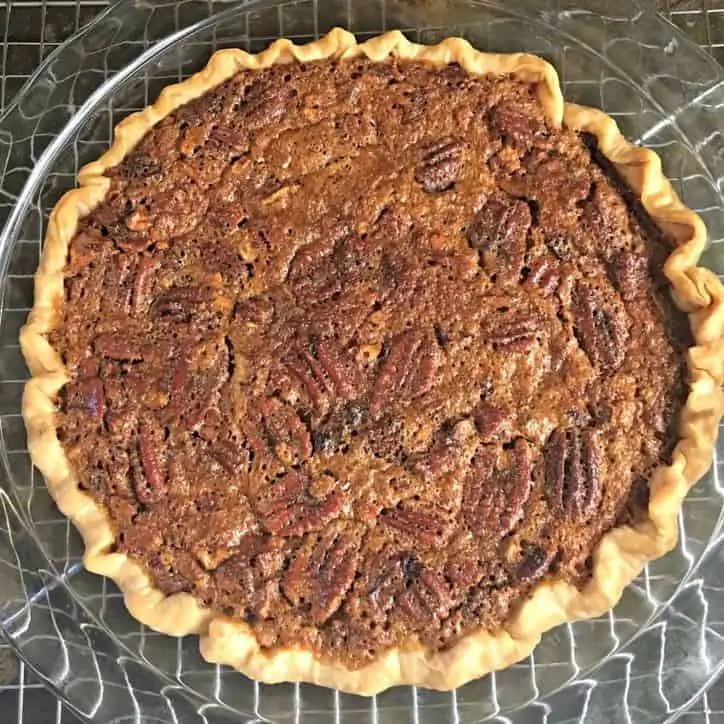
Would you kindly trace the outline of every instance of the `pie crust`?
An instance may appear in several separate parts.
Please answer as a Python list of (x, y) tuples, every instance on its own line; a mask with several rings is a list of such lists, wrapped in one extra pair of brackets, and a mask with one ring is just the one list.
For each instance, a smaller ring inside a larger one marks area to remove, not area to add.
[[(299, 47), (283, 38), (256, 56), (240, 50), (218, 50), (203, 70), (182, 83), (165, 88), (153, 105), (128, 117), (116, 127), (114, 144), (101, 158), (79, 172), (79, 188), (65, 194), (51, 215), (42, 258), (35, 279), (35, 304), (19, 339), (32, 375), (26, 386), (22, 405), (30, 452), (60, 510), (72, 520), (85, 542), (84, 564), (89, 571), (112, 578), (121, 589), (130, 614), (151, 628), (174, 636), (201, 634), (201, 654), (210, 662), (229, 665), (262, 682), (307, 681), (359, 694), (374, 694), (392, 686), (405, 684), (448, 690), (497, 669), (503, 668), (529, 655), (545, 631), (563, 622), (599, 616), (618, 602), (624, 588), (639, 574), (646, 562), (667, 553), (677, 542), (679, 510), (689, 489), (709, 468), (724, 403), (724, 288), (713, 273), (696, 265), (705, 245), (706, 231), (702, 220), (680, 202), (663, 174), (660, 159), (652, 151), (633, 146), (622, 137), (614, 121), (600, 110), (564, 103), (555, 69), (542, 59), (526, 54), (499, 55), (479, 52), (464, 40), (450, 37), (434, 47), (411, 43), (397, 30), (358, 44), (352, 34), (336, 28), (319, 40)], [(63, 283), (68, 248), (79, 221), (101, 203), (111, 184), (103, 172), (119, 163), (152, 126), (183, 104), (202, 95), (241, 70), (299, 61), (361, 56), (380, 62), (391, 55), (439, 66), (456, 62), (471, 74), (510, 75), (534, 86), (551, 123), (595, 134), (600, 149), (641, 200), (650, 217), (678, 244), (664, 266), (677, 305), (689, 314), (695, 344), (687, 354), (690, 389), (680, 420), (678, 441), (670, 465), (657, 468), (653, 474), (647, 519), (633, 526), (617, 527), (606, 534), (594, 551), (592, 576), (582, 589), (561, 580), (540, 582), (503, 630), (493, 633), (482, 630), (469, 634), (446, 651), (390, 649), (362, 668), (353, 671), (338, 663), (321, 663), (311, 651), (298, 648), (263, 650), (247, 626), (202, 606), (193, 596), (182, 592), (167, 596), (155, 588), (143, 567), (113, 549), (114, 533), (102, 508), (82, 491), (57, 436), (55, 417), (57, 395), (70, 378), (59, 354), (47, 340), (64, 299)]]

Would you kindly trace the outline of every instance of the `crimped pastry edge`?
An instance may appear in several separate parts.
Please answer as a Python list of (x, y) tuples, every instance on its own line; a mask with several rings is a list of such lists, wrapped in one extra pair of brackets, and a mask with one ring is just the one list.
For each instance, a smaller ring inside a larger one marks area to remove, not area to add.
[[(648, 562), (675, 547), (678, 535), (678, 516), (685, 494), (710, 466), (724, 401), (721, 386), (724, 376), (724, 288), (712, 272), (696, 266), (707, 240), (703, 221), (680, 202), (663, 173), (657, 154), (626, 142), (613, 120), (601, 111), (564, 103), (555, 69), (543, 59), (524, 54), (501, 55), (479, 52), (463, 39), (451, 37), (432, 47), (411, 43), (397, 30), (358, 44), (352, 34), (337, 28), (319, 40), (299, 47), (283, 38), (256, 56), (237, 49), (217, 51), (204, 69), (182, 83), (165, 88), (153, 105), (124, 119), (116, 128), (114, 143), (102, 157), (79, 171), (79, 187), (65, 194), (51, 214), (41, 261), (35, 278), (35, 304), (20, 335), (21, 346), (32, 375), (24, 390), (23, 405), (30, 454), (60, 510), (72, 520), (85, 542), (84, 564), (89, 571), (112, 578), (123, 592), (126, 607), (136, 619), (158, 631), (175, 636), (199, 633), (202, 656), (209, 662), (229, 665), (263, 682), (307, 681), (359, 694), (374, 694), (394, 685), (412, 685), (447, 690), (518, 661), (532, 651), (545, 631), (563, 622), (598, 616), (617, 603), (624, 589)], [(80, 220), (104, 199), (111, 183), (102, 173), (120, 162), (152, 126), (183, 104), (197, 98), (241, 70), (262, 68), (279, 63), (360, 56), (379, 62), (391, 55), (441, 66), (456, 62), (471, 74), (511, 75), (534, 85), (551, 122), (595, 134), (600, 149), (636, 193), (655, 222), (679, 244), (663, 268), (671, 284), (677, 305), (689, 314), (696, 345), (688, 351), (690, 390), (680, 421), (680, 438), (669, 466), (660, 466), (652, 476), (648, 519), (635, 526), (616, 527), (604, 536), (593, 553), (593, 576), (581, 590), (559, 579), (541, 582), (500, 632), (473, 631), (446, 651), (392, 648), (361, 669), (351, 670), (339, 663), (321, 663), (311, 651), (300, 648), (262, 649), (249, 627), (201, 605), (191, 594), (179, 593), (167, 596), (154, 587), (143, 567), (114, 549), (115, 534), (103, 508), (83, 492), (58, 439), (55, 420), (57, 394), (70, 378), (59, 354), (47, 340), (63, 301), (63, 275), (69, 244)]]

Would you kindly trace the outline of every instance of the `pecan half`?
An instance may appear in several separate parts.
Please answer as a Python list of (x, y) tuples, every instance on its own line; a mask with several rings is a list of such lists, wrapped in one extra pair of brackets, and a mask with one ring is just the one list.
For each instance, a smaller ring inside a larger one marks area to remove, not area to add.
[(545, 296), (550, 296), (555, 292), (560, 283), (560, 274), (556, 260), (549, 255), (537, 259), (531, 263), (529, 272), (524, 283), (524, 287), (531, 289), (537, 289)]
[(355, 387), (353, 383), (353, 377), (349, 359), (344, 359), (338, 350), (327, 340), (317, 339), (314, 345), (317, 360), (330, 381), (337, 395), (345, 399), (352, 399), (355, 393)]
[(633, 301), (644, 293), (645, 289), (644, 285), (649, 276), (648, 261), (643, 255), (623, 250), (614, 259), (611, 266), (611, 272), (612, 280), (619, 291), (624, 301)]
[(628, 228), (628, 220), (629, 210), (624, 201), (614, 189), (594, 182), (592, 191), (583, 207), (582, 220), (596, 236), (597, 238), (606, 237), (613, 240)]
[(365, 566), (369, 577), (367, 583), (363, 591), (377, 620), (383, 620), (396, 605), (401, 592), (414, 582), (422, 567), (414, 552), (404, 551), (405, 552), (381, 553), (375, 555), (369, 566)]
[(544, 449), (544, 476), (546, 497), (552, 509), (575, 520), (586, 520), (595, 514), (602, 496), (602, 488), (600, 478), (600, 452), (595, 432), (588, 430), (581, 431), (574, 429), (568, 431), (557, 429), (551, 435)]
[[(310, 306), (323, 302), (342, 290), (341, 281), (335, 273), (335, 260), (333, 256), (335, 245), (328, 239), (304, 245), (296, 251), (290, 263), (288, 272), (287, 281), (298, 300)], [(345, 246), (343, 237), (338, 246)]]
[(461, 141), (451, 138), (446, 138), (435, 143), (427, 148), (420, 164), (415, 172), (415, 179), (427, 193), (437, 193), (442, 192), (452, 187), (457, 179), (461, 169), (463, 145)]
[(177, 321), (190, 321), (202, 303), (208, 300), (208, 295), (205, 289), (198, 287), (184, 287), (176, 286), (170, 288), (158, 296), (153, 305), (153, 312), (156, 317), (167, 318)]
[(162, 441), (163, 437), (163, 432), (157, 421), (150, 416), (146, 416), (141, 422), (138, 438), (138, 457), (140, 465), (134, 465), (133, 474), (134, 487), (137, 498), (143, 505), (148, 505), (158, 501), (165, 494), (167, 483)]
[(339, 490), (333, 490), (321, 501), (314, 500), (308, 493), (302, 476), (295, 471), (291, 471), (263, 490), (257, 500), (257, 508), (261, 516), (261, 522), (270, 533), (284, 537), (300, 536), (329, 522), (338, 515), (342, 507), (342, 495)]
[(463, 555), (457, 554), (450, 557), (445, 566), (445, 575), (455, 587), (466, 589), (476, 585), (481, 580), (483, 573), (483, 568), (479, 559), (473, 555)]
[(541, 322), (537, 315), (530, 313), (520, 313), (514, 312), (503, 315), (497, 314), (492, 315), (483, 321), (482, 332), (485, 339), (493, 344), (495, 348), (503, 348), (509, 351), (525, 351), (535, 343), (537, 335), (541, 332)]
[(426, 453), (413, 456), (410, 461), (413, 472), (419, 474), (425, 481), (432, 482), (451, 473), (459, 466), (464, 448), (446, 441), (439, 441)]
[(421, 628), (434, 620), (440, 620), (446, 618), (455, 603), (450, 586), (442, 574), (423, 565), (414, 582), (399, 598), (399, 610), (408, 624), (414, 628)]
[(379, 518), (382, 523), (403, 533), (424, 546), (433, 547), (445, 544), (452, 531), (450, 521), (444, 513), (436, 509), (413, 505), (408, 507), (383, 510)]
[(104, 388), (103, 383), (98, 376), (80, 376), (68, 385), (66, 391), (66, 409), (71, 410), (82, 410), (93, 423), (100, 424), (104, 418), (106, 407)]
[(141, 343), (136, 339), (122, 332), (114, 332), (99, 334), (95, 341), (95, 349), (98, 354), (106, 358), (118, 361), (131, 362), (143, 360), (147, 351)]
[(181, 417), (184, 409), (187, 385), (189, 384), (190, 370), (190, 361), (188, 355), (182, 354), (178, 360), (170, 380), (169, 389), (169, 403), (165, 411), (166, 418), (169, 420)]
[(376, 422), (382, 415), (384, 406), (392, 400), (414, 399), (428, 392), (433, 386), (436, 374), (442, 359), (442, 354), (432, 329), (424, 332), (417, 330), (408, 330), (397, 335), (392, 339), (387, 356), (381, 363), (370, 398), (369, 415), (371, 420)]
[(586, 199), (590, 193), (592, 182), (590, 171), (583, 165), (577, 164), (571, 159), (561, 156), (541, 152), (531, 158), (530, 183), (529, 192), (531, 196), (539, 201), (541, 206), (540, 221), (542, 226), (547, 226), (546, 220), (556, 220), (557, 204), (551, 203), (556, 201), (562, 206), (571, 206)]
[(480, 535), (493, 541), (497, 541), (509, 534), (521, 520), (532, 489), (532, 455), (529, 444), (521, 438), (517, 438), (506, 459), (499, 451), (490, 446), (484, 446), (479, 450), (465, 484), (463, 503), (464, 516), (471, 529)]
[(354, 526), (344, 527), (340, 524), (331, 524), (318, 535), (309, 535), (298, 550), (288, 569), (282, 584), (282, 590), (289, 600), (296, 606), (307, 604), (311, 606), (311, 617), (315, 624), (323, 624), (339, 609), (354, 580), (360, 555), (360, 545), (361, 529)]
[(473, 412), (473, 417), (475, 424), (480, 436), (481, 441), (488, 443), (498, 442), (509, 438), (512, 432), (512, 413), (508, 410), (502, 407), (495, 406), (485, 402), (481, 402)]
[(195, 430), (202, 424), (209, 409), (216, 404), (223, 386), (229, 378), (229, 350), (226, 344), (220, 343), (211, 351), (210, 358), (203, 364), (199, 362), (193, 367), (189, 358), (182, 354), (171, 377), (169, 388), (169, 402), (164, 411), (164, 417), (167, 422), (173, 421), (183, 424), (188, 430)]
[(351, 358), (335, 347), (331, 341), (311, 336), (307, 344), (300, 347), (297, 353), (291, 355), (284, 360), (285, 366), (301, 381), (314, 405), (321, 412), (326, 411), (328, 405), (339, 398), (352, 399), (356, 392), (356, 371)]
[(528, 204), (522, 201), (515, 200), (510, 203), (494, 198), (487, 202), (475, 217), (467, 231), (467, 238), (471, 245), (475, 248), (487, 251), (492, 251), (510, 246), (518, 246), (525, 243), (527, 234), (532, 224), (532, 217)]
[(590, 286), (583, 282), (578, 282), (574, 290), (572, 308), (574, 319), (574, 330), (579, 343), (590, 359), (592, 364), (605, 374), (610, 374), (616, 371), (624, 361), (629, 331), (623, 320), (623, 315), (617, 314), (599, 302), (598, 296)]
[(257, 400), (254, 404), (261, 417), (261, 424), (268, 442), (279, 459), (285, 464), (289, 465), (301, 462), (311, 457), (313, 451), (311, 437), (307, 427), (294, 409), (277, 398), (264, 398)]
[(546, 132), (545, 124), (540, 120), (532, 116), (513, 102), (504, 101), (494, 107), (490, 114), (493, 127), (514, 145), (523, 146), (529, 146)]
[(155, 277), (159, 264), (152, 257), (144, 256), (139, 262), (133, 288), (131, 300), (131, 310), (133, 314), (137, 316), (145, 313), (148, 309), (150, 302), (155, 281)]
[(213, 571), (217, 600), (222, 606), (239, 607), (240, 612), (251, 620), (267, 617), (280, 599), (279, 582), (288, 553), (288, 542), (265, 535), (249, 534), (243, 536), (235, 554), (225, 560)]

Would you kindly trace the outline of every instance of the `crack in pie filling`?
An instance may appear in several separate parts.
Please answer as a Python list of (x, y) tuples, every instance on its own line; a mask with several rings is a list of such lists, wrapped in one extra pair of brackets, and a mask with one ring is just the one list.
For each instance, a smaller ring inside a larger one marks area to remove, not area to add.
[[(184, 600), (243, 632), (255, 656), (272, 660), (276, 651), (304, 651), (307, 670), (267, 675), (225, 658), (258, 678), (303, 678), (363, 692), (385, 688), (353, 678), (398, 652), (429, 657), (449, 653), (477, 632), (517, 639), (510, 626), (537, 591), (554, 580), (577, 592), (592, 587), (597, 549), (610, 530), (651, 530), (649, 507), (656, 470), (672, 469), (690, 388), (689, 354), (697, 343), (686, 312), (704, 303), (674, 304), (664, 267), (680, 241), (660, 227), (591, 129), (573, 130), (553, 120), (537, 85), (512, 73), (471, 74), (462, 61), (432, 64), (419, 57), (326, 54), (314, 60), (235, 69), (143, 128), (137, 141), (101, 170), (102, 190), (67, 233), (59, 297), (43, 333), (62, 364), (64, 377), (55, 388), (54, 434), (84, 503), (103, 514), (105, 555), (129, 562), (159, 600)], [(713, 372), (701, 407), (715, 430), (721, 401)], [(391, 683), (446, 684), (409, 671)], [(355, 685), (323, 673), (330, 669), (349, 673)], [(705, 277), (712, 297), (722, 292), (711, 275)], [(701, 443), (704, 470), (713, 440)]]

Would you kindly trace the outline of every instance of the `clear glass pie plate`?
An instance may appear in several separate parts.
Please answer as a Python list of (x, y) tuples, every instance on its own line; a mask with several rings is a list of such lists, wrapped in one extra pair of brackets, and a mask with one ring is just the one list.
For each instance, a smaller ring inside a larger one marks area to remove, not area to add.
[(82, 569), (80, 538), (55, 508), (28, 457), (20, 409), (22, 387), (27, 374), (17, 343), (17, 333), (32, 303), (32, 275), (37, 264), (48, 214), (83, 164), (98, 157), (109, 144), (113, 127), (127, 114), (153, 101), (161, 89), (201, 67), (215, 48), (234, 46), (257, 51), (281, 34), (305, 42), (340, 24), (364, 37), (398, 27), (415, 40), (429, 43), (450, 35), (462, 35), (484, 50), (535, 52), (554, 61), (568, 99), (601, 107), (616, 118), (627, 136), (658, 151), (683, 200), (703, 215), (712, 240), (704, 261), (719, 273), (724, 273), (724, 143), (722, 139), (724, 92), (722, 68), (643, 4), (620, 0), (588, 0), (585, 10), (565, 0), (386, 0), (327, 0), (219, 2), (137, 0), (117, 4), (52, 54), (0, 119), (0, 259), (2, 294), (0, 321), (0, 627), (25, 660), (69, 706), (92, 721), (113, 722), (414, 722), (660, 722), (673, 720), (703, 692), (724, 666), (724, 548), (722, 541), (721, 444), (713, 471), (689, 494), (680, 519), (681, 543), (675, 552), (649, 566), (612, 613), (599, 619), (561, 627), (546, 635), (534, 655), (519, 664), (446, 694), (400, 687), (369, 700), (307, 685), (257, 685), (234, 672), (203, 663), (194, 637), (177, 640), (150, 632), (127, 615), (116, 586)]

